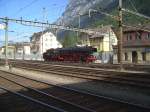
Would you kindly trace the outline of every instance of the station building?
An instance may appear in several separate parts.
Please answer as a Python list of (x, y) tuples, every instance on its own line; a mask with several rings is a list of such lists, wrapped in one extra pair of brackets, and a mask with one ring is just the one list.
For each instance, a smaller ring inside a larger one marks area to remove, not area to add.
[[(138, 29), (134, 28), (134, 29), (129, 28), (124, 30), (123, 33), (123, 62), (126, 63), (131, 63), (146, 64), (150, 64), (150, 29), (149, 31), (148, 27), (143, 28), (142, 26), (143, 29), (148, 29), (146, 30)], [(114, 63), (117, 63), (117, 61), (118, 47), (116, 46), (112, 47), (114, 48)]]

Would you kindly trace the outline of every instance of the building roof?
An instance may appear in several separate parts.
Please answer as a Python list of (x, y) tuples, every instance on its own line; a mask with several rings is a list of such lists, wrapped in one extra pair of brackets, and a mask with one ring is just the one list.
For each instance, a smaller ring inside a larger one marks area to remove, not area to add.
[(8, 46), (14, 46), (18, 47), (19, 46), (24, 46), (22, 45), (26, 46), (24, 45), (28, 46), (26, 45), (30, 46), (30, 42), (18, 42), (14, 43), (8, 44)]
[[(8, 48), (14, 48), (16, 46), (10, 45), (8, 45)], [(5, 46), (1, 46), (0, 48), (3, 49), (1, 48), (5, 48)]]
[(107, 26), (102, 26), (99, 28), (95, 28), (91, 30), (93, 30), (100, 33), (104, 33), (104, 34), (108, 32), (108, 31), (112, 29), (112, 26), (110, 25), (105, 25)]
[[(146, 25), (142, 25), (130, 27), (124, 27), (123, 30), (124, 33), (138, 31), (143, 31), (150, 32), (150, 24)], [(112, 29), (115, 34), (117, 38), (118, 39), (119, 39), (120, 33), (118, 29), (117, 28), (113, 28), (112, 26)]]
[(16, 46), (30, 46), (31, 43), (29, 42), (18, 42), (17, 41)]
[(92, 35), (90, 38), (89, 36), (90, 39), (95, 38), (103, 38), (105, 36), (100, 34), (99, 34), (96, 34)]
[(101, 38), (105, 36), (104, 35), (108, 33), (108, 31), (112, 30), (112, 26), (110, 25), (106, 25), (108, 26), (103, 26), (99, 28), (95, 28), (91, 30), (98, 32), (96, 33), (89, 38), (99, 38), (97, 37)]
[(33, 39), (37, 41), (39, 41), (41, 36), (43, 35), (41, 34), (44, 34), (50, 31), (46, 30), (43, 30), (45, 31), (41, 31), (33, 34), (30, 38), (30, 40), (34, 40)]
[(143, 31), (150, 32), (150, 24), (146, 24), (148, 25), (139, 25), (131, 27), (126, 27), (123, 29), (124, 33), (128, 32), (139, 31)]
[(33, 39), (37, 41), (41, 39), (40, 38), (43, 32), (36, 32), (38, 33), (34, 33), (30, 38), (30, 40), (34, 40)]

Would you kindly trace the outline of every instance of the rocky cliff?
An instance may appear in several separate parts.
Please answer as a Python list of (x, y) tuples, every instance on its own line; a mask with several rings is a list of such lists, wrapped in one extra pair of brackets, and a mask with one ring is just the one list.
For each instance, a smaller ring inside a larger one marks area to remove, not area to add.
[[(69, 0), (69, 2), (64, 13), (62, 14), (62, 18), (61, 16), (57, 21), (57, 24), (61, 24), (62, 26), (62, 24), (70, 26), (77, 26), (79, 17), (80, 14), (81, 16), (80, 15), (81, 20), (81, 26), (85, 26), (84, 22), (89, 22), (90, 20), (90, 18), (88, 16), (89, 9), (96, 9), (94, 10), (101, 9), (110, 10), (117, 6), (117, 1), (119, 0)], [(99, 15), (99, 20), (102, 16), (103, 15)]]
[[(81, 15), (80, 18), (80, 28), (85, 28), (89, 27), (91, 28), (100, 27), (103, 25), (111, 25), (117, 27), (118, 27), (118, 22), (115, 20), (109, 17), (107, 17), (99, 13), (92, 13), (91, 17), (89, 17), (88, 12), (89, 14), (89, 9), (92, 9), (104, 11), (117, 16), (118, 14), (118, 1), (120, 0), (69, 0), (69, 2), (64, 13), (62, 15), (56, 22), (57, 24), (62, 25), (73, 27), (79, 27), (79, 15)], [(123, 2), (123, 7), (131, 10), (136, 11), (145, 15), (150, 16), (150, 10), (149, 6), (150, 4), (150, 0), (122, 0)], [(57, 35), (58, 39), (60, 39), (64, 44), (65, 40), (70, 42), (71, 44), (71, 41), (73, 45), (75, 43), (79, 40), (77, 39), (78, 37), (76, 32), (75, 32), (60, 30)], [(144, 19), (130, 14), (124, 13), (123, 18), (123, 23), (132, 25), (143, 24), (148, 24), (146, 23), (150, 21), (148, 20), (145, 21)], [(68, 37), (68, 41), (67, 39)], [(69, 40), (70, 39), (72, 40)]]
[[(81, 15), (80, 18), (81, 22), (80, 20), (81, 27), (86, 27), (90, 26), (91, 27), (94, 23), (94, 27), (95, 26), (102, 24), (114, 24), (114, 21), (110, 18), (104, 17), (103, 15), (99, 14), (92, 14), (94, 15), (90, 18), (89, 19), (88, 13), (89, 9), (101, 10), (107, 12), (111, 13), (115, 12), (118, 7), (118, 1), (120, 0), (69, 0), (69, 2), (64, 13), (62, 15), (57, 21), (56, 23), (62, 25), (78, 27), (79, 21), (79, 15)], [(123, 0), (123, 7), (126, 8), (136, 11), (137, 11), (146, 15), (150, 16), (150, 10), (149, 6), (150, 4), (150, 0)], [(134, 16), (128, 15), (126, 16), (125, 17), (125, 22), (136, 23), (137, 23), (142, 19)]]

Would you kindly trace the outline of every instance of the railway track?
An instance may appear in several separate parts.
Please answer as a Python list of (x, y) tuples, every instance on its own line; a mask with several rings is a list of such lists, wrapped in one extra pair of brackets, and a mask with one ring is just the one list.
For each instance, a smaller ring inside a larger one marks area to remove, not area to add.
[(121, 101), (116, 101), (100, 96), (96, 96), (92, 94), (87, 93), (72, 89), (56, 85), (44, 83), (45, 82), (38, 81), (21, 76), (20, 76), (16, 74), (5, 72), (0, 71), (0, 88), (6, 91), (19, 96), (26, 99), (39, 104), (45, 107), (50, 109), (50, 112), (98, 112), (134, 112), (132, 111), (139, 112), (149, 112), (150, 108), (149, 107), (145, 107), (141, 105), (136, 105)]
[(133, 86), (141, 88), (150, 88), (150, 75), (147, 73), (129, 73), (125, 72), (111, 71), (101, 70), (93, 68), (82, 67), (72, 66), (55, 65), (49, 64), (41, 64), (37, 63), (21, 62), (17, 63), (13, 62), (13, 66), (25, 69), (40, 71), (45, 72), (56, 74), (60, 74), (61, 75), (74, 77), (87, 79), (89, 80), (102, 81), (116, 84), (125, 85)]
[(1, 87), (0, 91), (2, 92), (2, 91), (4, 92), (0, 94), (0, 111), (5, 112), (44, 112), (42, 111), (47, 112), (54, 112), (54, 110), (50, 108), (49, 108), (45, 105), (41, 104), (41, 103), (31, 99), (32, 98), (26, 97), (21, 95), (11, 91), (6, 88), (2, 87)]
[[(79, 66), (83, 67), (81, 66), (95, 68), (112, 69), (118, 70), (120, 69), (120, 65), (118, 64), (102, 64), (90, 63), (86, 64), (88, 63), (83, 63), (85, 64), (70, 62), (72, 63), (68, 62), (47, 62), (43, 61), (29, 60), (9, 60), (13, 62), (13, 61), (17, 62), (16, 61), (20, 62), (21, 61), (36, 63), (49, 64), (62, 65), (75, 66)], [(137, 71), (141, 71), (150, 72), (150, 65), (146, 65), (134, 64), (125, 64), (123, 65), (125, 70)], [(3, 59), (2, 61), (4, 61)]]
[[(118, 70), (120, 69), (120, 65), (118, 64), (102, 64), (90, 63), (86, 64), (88, 63), (83, 63), (85, 64), (70, 62), (72, 63), (68, 62), (47, 62), (43, 61), (31, 60), (12, 60), (11, 58), (10, 62), (30, 62), (35, 63), (48, 64), (63, 65), (74, 66), (87, 67), (94, 68), (109, 69), (113, 69)], [(123, 65), (125, 70), (138, 71), (142, 71), (149, 72), (150, 74), (150, 65), (146, 65), (134, 64), (125, 64)], [(4, 63), (4, 60), (1, 60), (2, 63)]]

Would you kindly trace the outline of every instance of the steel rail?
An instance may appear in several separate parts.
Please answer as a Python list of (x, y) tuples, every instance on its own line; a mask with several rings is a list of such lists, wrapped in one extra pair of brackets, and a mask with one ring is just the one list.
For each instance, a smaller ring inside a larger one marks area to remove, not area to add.
[(9, 72), (8, 71), (0, 70), (1, 71), (8, 73), (10, 73), (14, 75), (22, 77), (28, 79), (38, 82), (41, 82), (45, 84), (52, 85), (58, 87), (63, 88), (67, 90), (70, 90), (75, 92), (89, 95), (100, 98), (115, 102), (119, 102), (120, 103), (129, 105), (139, 108), (148, 109), (149, 111), (150, 107), (148, 106), (137, 103), (129, 102), (122, 100), (114, 98), (101, 95), (99, 95), (89, 92), (87, 92), (83, 90), (79, 90), (67, 87), (62, 86), (58, 84), (51, 84), (40, 80), (36, 80), (28, 77), (22, 76), (21, 75)]
[[(60, 98), (54, 96), (46, 93), (42, 91), (32, 88), (34, 87), (29, 87), (15, 81), (14, 81), (2, 76), (0, 76), (2, 78), (9, 81), (14, 83), (18, 85), (28, 89), (31, 90), (32, 90), (38, 93), (45, 95), (49, 97), (53, 97), (52, 98), (60, 101), (64, 103), (69, 104), (73, 106), (83, 110), (87, 112), (96, 112), (92, 110), (81, 106), (70, 102)], [(22, 78), (24, 78), (23, 76)], [(40, 83), (42, 83), (41, 81)], [(28, 78), (28, 80), (29, 80), (29, 79)], [(30, 78), (30, 80), (31, 80), (31, 79)], [(33, 79), (33, 81), (34, 81), (34, 80)]]
[[(39, 61), (27, 60), (21, 61), (23, 60), (16, 60), (10, 59), (10, 64), (11, 62), (14, 63), (20, 62), (23, 63), (21, 62), (28, 63), (32, 63), (30, 62), (37, 64), (35, 63), (39, 64), (39, 63), (44, 65), (45, 64), (49, 65), (50, 66), (54, 65), (54, 64), (56, 65), (57, 63), (57, 66), (65, 65), (75, 67), (84, 67), (94, 69), (98, 69), (102, 71), (102, 70), (105, 71), (107, 70), (112, 71), (118, 72), (122, 73), (126, 72), (126, 70), (130, 70), (127, 72), (137, 71), (141, 72), (146, 73), (148, 74), (150, 71), (149, 72), (150, 65), (133, 64), (127, 65), (129, 64), (124, 64), (125, 70), (125, 71), (121, 71), (117, 69), (119, 69), (119, 65), (117, 64), (112, 64), (114, 65), (108, 64), (97, 64), (93, 63), (87, 64), (76, 63), (62, 62), (51, 62)], [(3, 64), (4, 62), (3, 63), (4, 59), (3, 61), (2, 59), (0, 63)]]
[[(101, 75), (97, 75), (93, 74), (95, 75), (85, 74), (87, 73), (72, 72), (68, 71), (70, 72), (66, 71), (64, 73), (64, 70), (59, 70), (55, 71), (51, 70), (53, 71), (40, 69), (38, 68), (39, 69), (35, 68), (24, 67), (18, 66), (20, 67), (16, 66), (19, 68), (31, 70), (35, 70), (41, 72), (49, 73), (58, 74), (66, 76), (69, 76), (78, 78), (82, 78), (90, 80), (94, 80), (108, 82), (116, 83), (120, 84), (124, 84), (139, 87), (150, 88), (150, 85), (146, 85), (144, 84), (148, 82), (146, 82), (144, 83), (143, 81), (131, 79), (123, 78), (119, 77), (107, 76), (103, 74)], [(100, 78), (105, 78), (105, 80), (103, 79)], [(106, 80), (109, 79), (110, 79), (111, 77), (111, 80)], [(149, 81), (148, 83), (150, 83)], [(120, 80), (122, 81), (119, 81)]]
[(55, 110), (53, 111), (62, 112), (68, 112), (62, 109), (58, 108), (57, 108), (53, 106), (40, 101), (32, 98), (30, 97), (17, 92), (12, 91), (4, 87), (3, 88), (0, 84), (0, 89), (4, 90), (8, 92), (16, 95), (28, 100), (33, 102), (36, 103), (40, 104), (41, 105), (49, 108)]
[[(105, 69), (95, 68), (87, 67), (75, 66), (69, 65), (65, 65), (66, 69), (67, 67), (70, 68), (81, 68), (87, 70), (87, 69), (92, 70), (105, 71), (107, 70), (118, 73), (134, 73), (129, 71), (127, 71), (129, 72), (117, 70), (115, 71), (112, 69)], [(42, 63), (42, 65), (49, 66), (63, 66), (61, 65), (51, 65), (48, 63)], [(39, 63), (35, 62), (32, 63), (28, 62), (23, 62), (25, 61), (21, 62), (22, 63), (33, 64), (35, 64), (39, 65)], [(144, 72), (144, 74), (148, 74), (150, 73)], [(11, 63), (16, 63), (16, 61), (15, 61)], [(115, 65), (113, 66), (117, 66), (119, 65)], [(19, 63), (20, 63), (20, 62), (19, 61)], [(40, 63), (41, 65), (41, 62)], [(139, 66), (139, 65), (138, 64), (138, 66)], [(137, 73), (136, 72), (136, 74), (137, 74)]]

